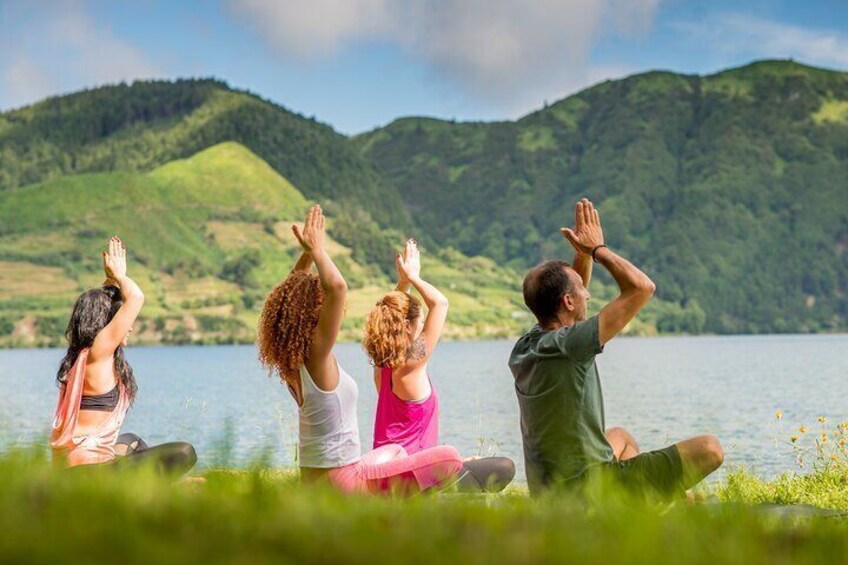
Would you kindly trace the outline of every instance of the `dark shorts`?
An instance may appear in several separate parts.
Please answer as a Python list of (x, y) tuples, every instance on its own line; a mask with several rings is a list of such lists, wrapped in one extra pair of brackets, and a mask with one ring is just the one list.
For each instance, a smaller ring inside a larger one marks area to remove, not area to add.
[(643, 492), (647, 496), (652, 497), (669, 498), (681, 495), (685, 492), (682, 461), (676, 446), (672, 445), (663, 449), (642, 453), (632, 458), (622, 461), (614, 461), (606, 465), (606, 470), (621, 484), (629, 490), (635, 490)]

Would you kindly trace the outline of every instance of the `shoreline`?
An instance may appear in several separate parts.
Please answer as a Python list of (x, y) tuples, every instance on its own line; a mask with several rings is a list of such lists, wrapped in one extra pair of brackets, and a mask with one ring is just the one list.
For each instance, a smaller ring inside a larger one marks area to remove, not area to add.
[[(737, 338), (781, 338), (804, 337), (829, 337), (848, 336), (848, 331), (835, 331), (833, 332), (815, 332), (801, 333), (797, 332), (775, 333), (726, 334), (706, 333), (693, 334), (681, 333), (662, 333), (649, 335), (627, 334), (619, 336), (616, 340), (659, 339), (704, 338), (732, 339)], [(183, 342), (159, 342), (155, 341), (131, 342), (128, 348), (177, 347), (191, 347), (200, 348), (224, 346), (243, 346), (256, 344), (254, 340), (237, 340), (203, 341), (199, 340)], [(439, 340), (443, 343), (477, 343), (500, 342), (515, 342), (521, 334), (500, 337), (454, 336), (446, 336)], [(0, 342), (0, 351), (15, 351), (49, 349), (65, 349), (63, 344), (34, 344), (28, 345), (16, 344), (8, 344)], [(359, 344), (359, 339), (338, 339), (337, 344)]]

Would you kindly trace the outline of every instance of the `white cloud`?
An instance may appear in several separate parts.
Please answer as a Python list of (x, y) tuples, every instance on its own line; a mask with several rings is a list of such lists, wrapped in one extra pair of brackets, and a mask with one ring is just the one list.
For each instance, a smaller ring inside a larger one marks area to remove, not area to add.
[(0, 98), (25, 101), (38, 99), (55, 89), (55, 85), (37, 64), (26, 56), (18, 56), (3, 66), (0, 82), (3, 86), (3, 94)]
[(318, 54), (329, 54), (340, 48), (344, 42), (353, 39), (366, 38), (384, 33), (389, 27), (388, 14), (388, 0), (287, 0), (283, 1), (249, 0), (230, 1), (232, 9), (248, 21), (273, 45), (283, 53), (306, 57)]
[(365, 42), (384, 42), (399, 46), (415, 59), (424, 62), (439, 77), (445, 77), (482, 99), (509, 108), (520, 106), (527, 109), (538, 106), (545, 97), (553, 99), (562, 96), (562, 85), (587, 85), (582, 79), (594, 73), (588, 62), (592, 46), (604, 35), (642, 33), (650, 29), (660, 0), (263, 0), (229, 0), (231, 8), (260, 33), (264, 39), (285, 57), (303, 58), (332, 55), (344, 47)]
[(159, 69), (145, 58), (139, 50), (115, 36), (109, 28), (96, 23), (87, 13), (85, 2), (69, 0), (57, 2), (4, 2), (0, 16), (0, 49), (4, 53), (0, 62), (0, 108), (17, 107), (56, 93), (100, 84), (161, 76)]
[(848, 34), (834, 30), (808, 28), (764, 19), (740, 13), (730, 13), (707, 18), (698, 22), (683, 22), (673, 25), (677, 30), (685, 34), (688, 41), (694, 40), (703, 42), (711, 49), (717, 50), (738, 60), (740, 57), (755, 58), (793, 58), (806, 63), (844, 68), (848, 66)]

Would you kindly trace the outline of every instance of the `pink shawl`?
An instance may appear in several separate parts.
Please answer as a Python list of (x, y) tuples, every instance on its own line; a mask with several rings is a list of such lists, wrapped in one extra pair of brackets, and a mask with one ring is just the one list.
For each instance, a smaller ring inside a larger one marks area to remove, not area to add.
[(83, 349), (72, 367), (67, 373), (65, 382), (61, 388), (55, 413), (50, 441), (54, 461), (69, 466), (105, 462), (115, 459), (114, 448), (120, 429), (129, 407), (129, 401), (122, 383), (118, 379), (119, 393), (118, 404), (105, 421), (91, 434), (84, 436), (75, 435), (85, 380), (85, 370), (89, 349)]

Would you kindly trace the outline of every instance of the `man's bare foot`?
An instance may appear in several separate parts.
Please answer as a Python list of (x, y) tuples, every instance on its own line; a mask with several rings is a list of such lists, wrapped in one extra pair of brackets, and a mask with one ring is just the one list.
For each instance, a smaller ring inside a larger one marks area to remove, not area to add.
[(184, 477), (178, 481), (174, 484), (178, 486), (183, 486), (189, 488), (195, 488), (206, 483), (206, 478), (202, 477)]
[(685, 499), (686, 503), (691, 504), (701, 504), (707, 502), (707, 496), (699, 492), (695, 492), (690, 489), (685, 492)]

